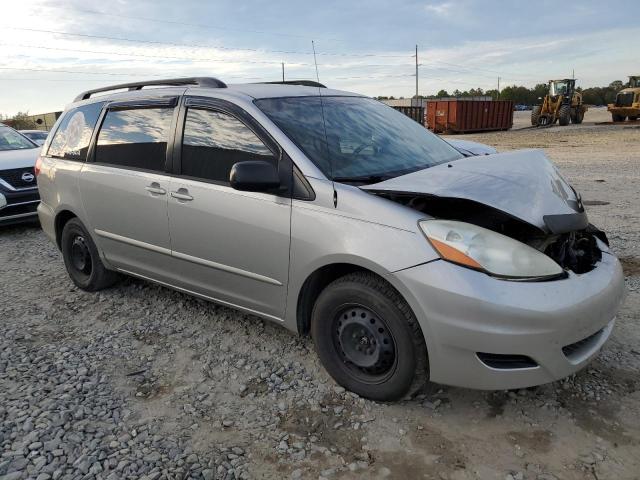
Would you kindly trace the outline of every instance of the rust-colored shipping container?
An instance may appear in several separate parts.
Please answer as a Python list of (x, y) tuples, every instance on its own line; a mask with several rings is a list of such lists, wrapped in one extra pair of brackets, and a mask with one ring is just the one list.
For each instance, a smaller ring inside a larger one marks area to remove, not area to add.
[(489, 101), (467, 100), (457, 99), (459, 100), (433, 101), (427, 101), (427, 128), (436, 133), (461, 133), (496, 130), (507, 130), (513, 127), (513, 111), (514, 105), (513, 101)]
[(411, 118), (417, 122), (423, 125), (424, 119), (424, 108), (416, 106), (393, 106), (392, 108), (399, 111), (405, 115)]

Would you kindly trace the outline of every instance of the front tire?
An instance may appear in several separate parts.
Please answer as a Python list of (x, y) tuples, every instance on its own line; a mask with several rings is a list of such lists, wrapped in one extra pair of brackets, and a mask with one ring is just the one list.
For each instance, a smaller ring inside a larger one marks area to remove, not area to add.
[(558, 115), (558, 117), (559, 125), (563, 126), (567, 126), (570, 122), (571, 112), (571, 107), (568, 105), (562, 105), (559, 110)]
[(384, 280), (370, 273), (359, 272), (344, 276), (334, 281), (321, 292), (314, 306), (311, 322), (311, 332), (318, 355), (323, 365), (335, 381), (347, 389), (372, 400), (387, 401), (397, 400), (414, 393), (424, 385), (428, 378), (428, 365), (427, 350), (422, 332), (412, 311), (396, 290)]
[(93, 241), (80, 220), (72, 217), (64, 226), (61, 238), (61, 248), (66, 269), (71, 279), (76, 286), (83, 290), (91, 292), (103, 289), (112, 285), (119, 279), (118, 274), (105, 268)]
[(615, 122), (624, 122), (626, 118), (626, 116), (622, 115), (612, 114), (612, 121)]
[(532, 126), (536, 126), (538, 125), (538, 121), (541, 113), (542, 106), (538, 105), (539, 106), (534, 106), (531, 113), (531, 124)]

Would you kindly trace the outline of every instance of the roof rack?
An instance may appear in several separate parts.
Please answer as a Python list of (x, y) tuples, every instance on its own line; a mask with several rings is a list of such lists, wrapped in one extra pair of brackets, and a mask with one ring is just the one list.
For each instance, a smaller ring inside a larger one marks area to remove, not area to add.
[(323, 88), (327, 88), (325, 85), (315, 81), (309, 80), (288, 80), (286, 81), (279, 81), (259, 82), (257, 83), (268, 84), (275, 84), (296, 85), (314, 87)]
[(85, 91), (79, 94), (74, 100), (74, 102), (90, 98), (93, 94), (98, 93), (122, 89), (127, 89), (131, 91), (140, 90), (146, 86), (173, 86), (192, 85), (210, 88), (225, 88), (228, 86), (219, 79), (212, 77), (188, 77), (183, 78), (143, 81), (114, 85)]

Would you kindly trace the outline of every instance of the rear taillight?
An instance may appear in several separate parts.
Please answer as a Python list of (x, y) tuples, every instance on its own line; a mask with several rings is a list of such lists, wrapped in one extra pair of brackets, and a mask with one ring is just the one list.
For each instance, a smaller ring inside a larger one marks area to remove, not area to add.
[(38, 176), (40, 172), (42, 163), (42, 157), (40, 156), (38, 156), (35, 164), (34, 171), (36, 176)]

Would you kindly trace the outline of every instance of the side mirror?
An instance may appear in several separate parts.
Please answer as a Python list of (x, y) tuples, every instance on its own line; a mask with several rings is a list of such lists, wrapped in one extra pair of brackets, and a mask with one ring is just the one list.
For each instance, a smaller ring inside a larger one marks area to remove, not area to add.
[(280, 181), (277, 169), (274, 165), (268, 162), (259, 160), (261, 161), (248, 161), (235, 163), (230, 172), (230, 184), (233, 189), (244, 191), (264, 192), (280, 187)]

